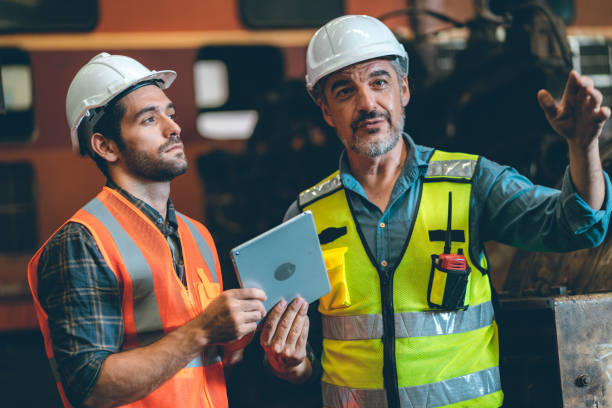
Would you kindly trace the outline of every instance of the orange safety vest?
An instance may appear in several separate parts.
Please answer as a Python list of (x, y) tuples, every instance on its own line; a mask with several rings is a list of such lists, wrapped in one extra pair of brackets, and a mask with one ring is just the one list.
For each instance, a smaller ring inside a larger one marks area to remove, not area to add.
[[(106, 187), (67, 222), (78, 222), (87, 228), (95, 240), (106, 263), (115, 274), (122, 289), (122, 305), (124, 329), (124, 339), (122, 350), (148, 345), (169, 332), (183, 325), (201, 313), (209, 302), (221, 292), (222, 284), (219, 262), (214, 243), (208, 230), (199, 223), (177, 212), (178, 231), (181, 242), (187, 285), (187, 289), (179, 279), (174, 269), (171, 252), (166, 239), (153, 222), (117, 191)], [(169, 380), (144, 398), (126, 406), (133, 407), (166, 407), (171, 406), (195, 408), (213, 407), (224, 408), (228, 406), (223, 367), (220, 352), (216, 346), (207, 349)], [(54, 358), (47, 313), (39, 302), (37, 294), (38, 263), (44, 244), (28, 264), (28, 278), (47, 353), (64, 406), (71, 407), (64, 391)]]

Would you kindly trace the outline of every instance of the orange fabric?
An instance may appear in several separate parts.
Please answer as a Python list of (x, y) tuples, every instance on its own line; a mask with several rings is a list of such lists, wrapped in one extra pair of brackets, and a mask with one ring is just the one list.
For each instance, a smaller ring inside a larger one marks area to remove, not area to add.
[[(178, 216), (178, 230), (181, 240), (185, 269), (187, 289), (182, 283), (174, 270), (171, 253), (165, 237), (147, 217), (116, 191), (105, 187), (97, 197), (110, 212), (142, 253), (151, 273), (155, 298), (163, 332), (167, 333), (183, 325), (198, 315), (210, 301), (220, 293), (222, 286), (220, 268), (215, 246), (211, 236), (204, 226), (189, 218), (204, 238), (214, 256), (218, 283), (213, 282), (211, 272), (201, 254), (196, 241), (185, 222)], [(228, 404), (222, 362), (205, 366), (183, 368), (173, 377), (145, 398), (126, 406), (133, 407), (161, 407), (174, 406), (200, 408), (226, 408)], [(116, 275), (122, 287), (122, 303), (125, 335), (123, 349), (141, 346), (135, 317), (133, 283), (120, 251), (107, 228), (94, 216), (81, 208), (69, 221), (81, 223), (91, 232), (107, 263)], [(38, 301), (36, 288), (38, 260), (42, 251), (41, 247), (28, 266), (28, 275), (48, 357), (53, 358), (53, 352), (46, 314)], [(57, 383), (65, 407), (71, 406), (65, 396), (61, 383)]]
[[(54, 355), (50, 335), (50, 331), (47, 320), (47, 315), (38, 300), (37, 291), (38, 277), (37, 273), (38, 263), (44, 244), (29, 262), (27, 275), (29, 284), (33, 297), (33, 301), (38, 321), (43, 335), (46, 354), (49, 360), (53, 359)], [(61, 382), (56, 381), (56, 385), (58, 389), (64, 407), (68, 408), (72, 408), (64, 390)]]

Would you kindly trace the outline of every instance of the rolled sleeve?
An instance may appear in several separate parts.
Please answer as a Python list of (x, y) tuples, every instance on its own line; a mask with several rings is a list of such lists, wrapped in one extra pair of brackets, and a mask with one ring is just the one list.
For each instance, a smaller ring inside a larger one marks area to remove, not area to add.
[(510, 167), (500, 165), (483, 158), (474, 181), (474, 192), (473, 196), (475, 223), (472, 228), (478, 230), (483, 241), (493, 240), (526, 250), (548, 252), (567, 252), (597, 246), (603, 241), (607, 232), (609, 222), (611, 205), (609, 196), (610, 182), (608, 175), (604, 173), (606, 196), (603, 208), (599, 210), (593, 210), (578, 194), (569, 176), (569, 170), (564, 174), (561, 190), (536, 185)]
[(565, 172), (562, 184), (561, 195), (562, 208), (564, 213), (564, 217), (568, 227), (578, 235), (587, 234), (594, 245), (599, 245), (604, 238), (609, 224), (610, 213), (612, 208), (612, 200), (610, 197), (610, 190), (611, 186), (609, 177), (606, 172), (603, 173), (605, 182), (605, 196), (603, 205), (601, 209), (597, 210), (592, 209), (578, 193), (571, 179), (569, 167)]
[(90, 233), (84, 226), (74, 223), (68, 223), (47, 243), (39, 261), (38, 272), (38, 297), (47, 314), (55, 361), (67, 397), (74, 406), (80, 406), (93, 388), (101, 371), (102, 364), (109, 355), (119, 351), (123, 340), (123, 327), (120, 285), (115, 275), (106, 263)]

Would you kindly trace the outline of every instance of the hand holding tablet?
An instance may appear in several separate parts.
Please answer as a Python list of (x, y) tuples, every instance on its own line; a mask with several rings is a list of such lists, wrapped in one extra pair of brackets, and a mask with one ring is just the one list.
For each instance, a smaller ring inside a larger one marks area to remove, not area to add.
[(282, 299), (289, 303), (296, 297), (300, 297), (310, 303), (328, 293), (331, 289), (312, 213), (307, 211), (232, 249), (230, 253), (240, 286), (244, 288), (252, 287), (264, 290), (267, 296), (264, 306), (267, 312)]

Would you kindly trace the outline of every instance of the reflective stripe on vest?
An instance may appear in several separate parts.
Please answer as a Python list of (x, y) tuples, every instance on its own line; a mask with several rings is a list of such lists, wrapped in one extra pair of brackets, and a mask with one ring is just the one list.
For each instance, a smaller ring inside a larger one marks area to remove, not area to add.
[(144, 256), (139, 248), (102, 202), (96, 197), (87, 204), (82, 209), (94, 216), (106, 226), (119, 250), (132, 281), (140, 284), (133, 287), (134, 303), (134, 317), (139, 339), (149, 333), (163, 330), (162, 322), (153, 286), (153, 278), (151, 270)]
[(459, 160), (447, 160), (433, 161), (429, 163), (428, 171), (425, 176), (426, 178), (439, 177), (464, 178), (471, 179), (476, 168), (477, 160), (461, 159)]
[[(480, 397), (487, 394), (492, 394), (501, 388), (499, 372), (498, 367), (493, 367), (488, 369), (435, 383), (408, 387), (399, 388), (401, 407), (419, 408), (444, 406)], [(326, 407), (332, 408), (361, 407), (365, 408), (370, 407), (387, 407), (386, 394), (384, 389), (355, 389), (322, 382), (322, 389), (323, 398)]]
[[(395, 338), (402, 338), (432, 336), (459, 333), (475, 330), (488, 326), (492, 324), (494, 315), (492, 303), (490, 301), (456, 312), (411, 312), (395, 313)], [(322, 315), (322, 329), (324, 338), (336, 340), (355, 340), (378, 339), (382, 338), (383, 332), (382, 314), (370, 314), (368, 315), (346, 316), (338, 316)]]
[(202, 235), (191, 221), (181, 213), (176, 212), (177, 216), (178, 216), (185, 222), (193, 236), (202, 255), (204, 259), (213, 278), (213, 282), (217, 283), (218, 281), (216, 272), (215, 261), (214, 256), (210, 248)]
[(333, 192), (342, 187), (341, 179), (339, 174), (336, 175), (299, 194), (298, 199), (298, 204), (300, 208), (303, 207), (313, 201)]

